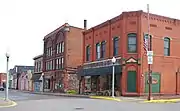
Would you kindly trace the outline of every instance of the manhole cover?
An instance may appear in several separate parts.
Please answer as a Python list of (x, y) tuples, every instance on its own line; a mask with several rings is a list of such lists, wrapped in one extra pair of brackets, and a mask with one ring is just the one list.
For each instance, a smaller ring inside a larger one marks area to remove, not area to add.
[(80, 107), (76, 107), (75, 110), (83, 110), (85, 108)]

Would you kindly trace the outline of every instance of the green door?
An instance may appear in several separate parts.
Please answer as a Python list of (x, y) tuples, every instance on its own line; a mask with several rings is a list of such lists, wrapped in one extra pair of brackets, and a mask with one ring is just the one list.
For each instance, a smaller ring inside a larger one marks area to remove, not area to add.
[[(160, 74), (155, 72), (153, 72), (152, 75), (152, 82), (153, 80), (152, 85), (152, 93), (160, 93), (160, 85), (161, 83), (160, 78)], [(149, 89), (148, 80), (148, 75), (146, 72), (145, 77), (145, 93), (148, 93)]]
[(127, 92), (137, 92), (136, 89), (136, 71), (128, 71), (127, 78)]

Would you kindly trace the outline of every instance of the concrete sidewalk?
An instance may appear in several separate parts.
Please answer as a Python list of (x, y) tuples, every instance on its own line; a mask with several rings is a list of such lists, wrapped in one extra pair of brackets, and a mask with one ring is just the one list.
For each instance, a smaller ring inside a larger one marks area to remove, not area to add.
[(149, 102), (156, 103), (160, 102), (158, 103), (162, 102), (160, 103), (173, 102), (179, 102), (180, 100), (180, 95), (168, 96), (151, 96), (154, 98), (150, 101), (147, 101), (147, 96), (139, 97), (117, 97), (113, 98), (108, 96), (103, 96), (87, 95), (71, 94), (59, 93), (43, 92), (37, 92), (23, 91), (19, 91), (21, 92), (35, 94), (46, 95), (59, 96), (68, 97), (83, 98), (98, 99), (110, 100), (117, 101), (135, 102)]
[(0, 98), (0, 108), (3, 107), (12, 107), (17, 105), (17, 103), (13, 101), (9, 100), (7, 100), (7, 101), (2, 98)]

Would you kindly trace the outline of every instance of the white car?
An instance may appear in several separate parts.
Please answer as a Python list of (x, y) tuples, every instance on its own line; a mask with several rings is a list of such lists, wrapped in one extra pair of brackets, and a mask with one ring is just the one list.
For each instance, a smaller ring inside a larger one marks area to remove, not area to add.
[(0, 91), (4, 91), (4, 87), (2, 86), (0, 86)]

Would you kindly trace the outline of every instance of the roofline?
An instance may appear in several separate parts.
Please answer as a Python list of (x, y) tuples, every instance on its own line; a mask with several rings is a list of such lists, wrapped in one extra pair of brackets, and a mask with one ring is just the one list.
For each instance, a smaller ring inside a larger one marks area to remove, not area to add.
[(75, 28), (83, 30), (85, 29), (79, 27), (73, 26), (71, 26), (67, 23), (66, 23), (62, 25), (48, 34), (43, 38), (46, 39), (50, 37), (51, 35), (56, 33), (67, 25), (69, 25), (69, 27)]
[(45, 36), (44, 37), (45, 40), (47, 38), (58, 31), (62, 29), (62, 27), (63, 27), (68, 23), (66, 23), (62, 25), (51, 32), (49, 33)]
[[(95, 27), (91, 27), (91, 28), (84, 31), (83, 34), (86, 34), (93, 31), (95, 29), (97, 29), (107, 25), (110, 23), (112, 23), (120, 19), (122, 19), (122, 17), (123, 17), (125, 13), (135, 13), (136, 12), (142, 14), (147, 14), (147, 12), (143, 12), (143, 10), (138, 10), (136, 11), (125, 11), (123, 12), (119, 15), (111, 19), (99, 24), (94, 26)], [(161, 18), (169, 19), (170, 20), (174, 20), (175, 22), (175, 20), (179, 22), (180, 24), (180, 20), (179, 19), (171, 18), (169, 17), (156, 14), (154, 14), (150, 13), (150, 16), (155, 16)]]
[(39, 55), (38, 55), (33, 58), (33, 60), (35, 60), (39, 58), (43, 57), (43, 54)]

